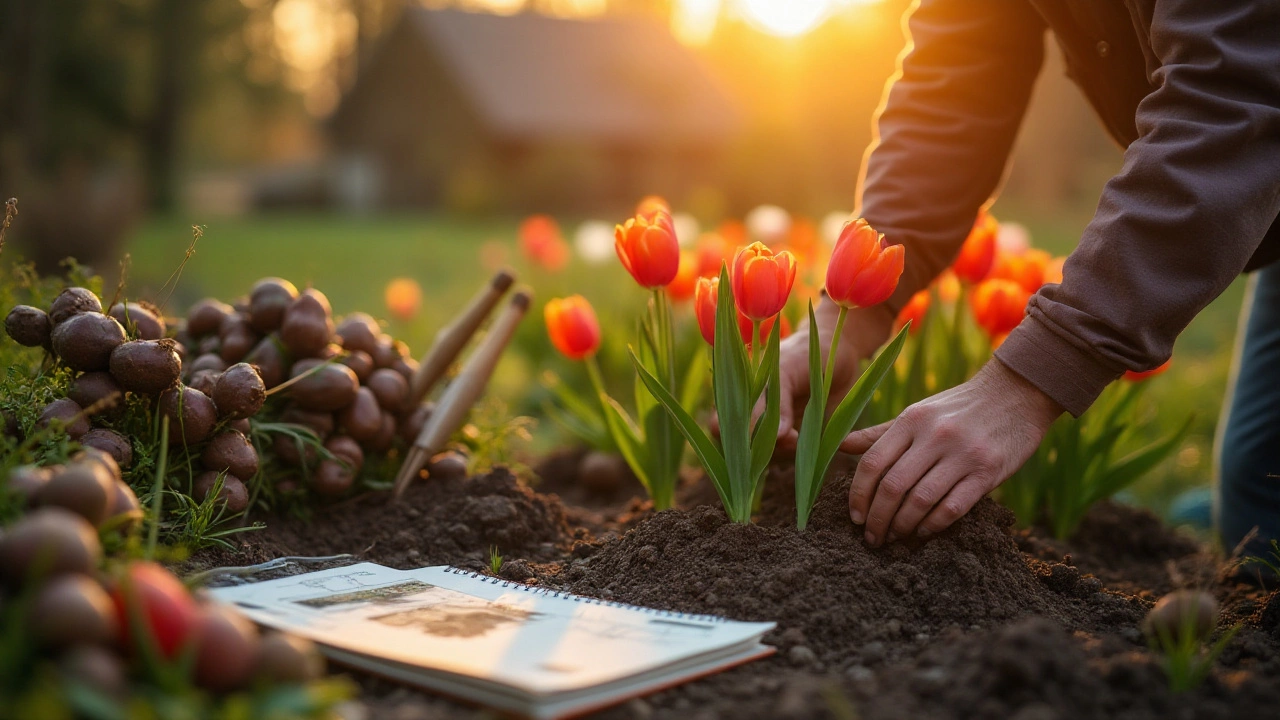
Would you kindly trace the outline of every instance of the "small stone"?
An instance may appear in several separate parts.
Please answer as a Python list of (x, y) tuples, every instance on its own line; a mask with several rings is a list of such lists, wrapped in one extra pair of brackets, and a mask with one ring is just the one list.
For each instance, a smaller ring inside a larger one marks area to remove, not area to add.
[(642, 699), (633, 699), (626, 706), (634, 720), (650, 720), (653, 716), (654, 712), (652, 707), (649, 703)]
[(945, 685), (947, 681), (947, 673), (945, 669), (941, 667), (932, 667), (919, 670), (916, 674), (916, 679), (925, 691), (934, 691), (942, 689)]
[(896, 619), (890, 619), (884, 625), (885, 629), (889, 636), (896, 636), (900, 634), (902, 630), (902, 626), (900, 621)]
[(845, 672), (846, 677), (853, 682), (861, 683), (874, 680), (875, 676), (874, 671), (867, 667), (862, 665), (852, 665)]
[(877, 641), (872, 641), (864, 645), (861, 649), (861, 656), (864, 662), (873, 664), (881, 661), (885, 655), (885, 646), (883, 642)]
[(637, 552), (637, 556), (643, 563), (650, 564), (656, 563), (659, 559), (659, 553), (656, 547), (652, 545), (644, 545)]
[(925, 643), (929, 641), (930, 637), (927, 633), (918, 633), (914, 636), (914, 640), (919, 643)]
[(803, 645), (799, 645), (791, 648), (788, 652), (788, 659), (795, 664), (808, 666), (818, 664), (818, 659), (816, 653), (808, 647)]
[(511, 560), (503, 562), (499, 570), (498, 575), (505, 579), (519, 582), (524, 581), (533, 576), (534, 574), (527, 564), (521, 560)]
[(419, 550), (415, 549), (409, 549), (406, 554), (408, 558), (412, 560), (416, 560), (420, 558), (421, 554)]
[(1144, 644), (1144, 639), (1140, 630), (1135, 627), (1125, 627), (1120, 630), (1120, 635), (1127, 641), (1134, 644)]

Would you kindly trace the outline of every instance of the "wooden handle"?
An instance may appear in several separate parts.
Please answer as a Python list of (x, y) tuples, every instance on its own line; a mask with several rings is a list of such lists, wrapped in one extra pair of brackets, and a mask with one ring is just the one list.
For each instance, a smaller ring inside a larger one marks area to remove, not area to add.
[(438, 332), (431, 348), (423, 358), (410, 384), (410, 392), (406, 400), (406, 409), (412, 408), (423, 401), (434, 387), (446, 373), (457, 357), (515, 280), (513, 272), (504, 269), (497, 272), (472, 300), (465, 310), (452, 322)]
[(399, 499), (426, 459), (441, 449), (464, 422), (473, 406), (482, 394), (501, 356), (511, 340), (519, 323), (526, 313), (532, 301), (531, 292), (522, 289), (513, 295), (508, 306), (495, 321), (460, 373), (447, 388), (428, 421), (421, 431), (396, 480), (393, 497)]

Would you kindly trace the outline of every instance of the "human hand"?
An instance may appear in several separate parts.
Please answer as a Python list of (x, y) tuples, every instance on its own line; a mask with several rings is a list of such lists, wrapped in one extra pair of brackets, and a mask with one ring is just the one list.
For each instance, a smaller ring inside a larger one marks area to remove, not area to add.
[[(850, 310), (840, 338), (840, 347), (837, 352), (830, 396), (837, 401), (845, 396), (857, 378), (859, 362), (872, 356), (888, 339), (895, 318), (890, 311), (880, 305), (869, 308)], [(807, 322), (781, 343), (780, 351), (780, 417), (777, 448), (793, 452), (798, 442), (798, 420), (803, 416), (810, 394), (809, 346), (810, 328)], [(815, 309), (822, 358), (827, 358), (839, 310), (838, 306), (824, 298)], [(763, 413), (763, 399), (754, 410), (753, 421)]]
[(856, 525), (865, 523), (865, 541), (873, 547), (913, 534), (923, 537), (942, 531), (971, 509), (981, 498), (1008, 478), (1032, 455), (1063, 407), (994, 358), (967, 382), (912, 405), (893, 421), (851, 433), (840, 446), (842, 451), (862, 455), (849, 492), (850, 517)]

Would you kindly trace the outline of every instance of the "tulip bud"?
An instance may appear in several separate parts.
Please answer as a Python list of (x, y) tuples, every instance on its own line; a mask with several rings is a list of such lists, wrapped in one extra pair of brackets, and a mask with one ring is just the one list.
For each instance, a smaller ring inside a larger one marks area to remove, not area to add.
[(961, 281), (975, 285), (987, 278), (995, 259), (998, 225), (994, 218), (985, 212), (980, 213), (970, 233), (964, 242), (958, 255), (951, 268)]
[(909, 322), (911, 323), (909, 333), (913, 335), (917, 334), (923, 326), (923, 322), (931, 303), (931, 293), (927, 290), (923, 290), (914, 294), (900, 312), (895, 320), (893, 332), (897, 332)]
[(796, 278), (796, 264), (793, 255), (787, 250), (776, 254), (759, 241), (737, 251), (732, 267), (731, 280), (735, 299), (739, 312), (753, 320), (763, 320), (774, 317), (785, 307)]
[(869, 307), (887, 300), (894, 292), (904, 268), (905, 250), (901, 245), (884, 245), (884, 235), (877, 232), (863, 219), (859, 218), (845, 227), (832, 252), (826, 276), (826, 287), (828, 295), (834, 302), (846, 308)]
[(671, 218), (668, 212), (659, 208), (649, 213), (640, 214), (615, 227), (615, 249), (623, 265), (639, 284), (647, 288), (657, 288), (666, 286), (674, 280), (678, 272), (680, 260), (680, 251)]
[(566, 298), (550, 300), (544, 307), (544, 317), (548, 333), (553, 345), (563, 354), (571, 360), (580, 360), (594, 354), (598, 350), (601, 340), (601, 331), (593, 309), (586, 299), (579, 295), (574, 295)]
[(1024, 316), (1030, 295), (1021, 285), (1013, 281), (1004, 279), (989, 279), (977, 285), (971, 297), (971, 305), (976, 322), (993, 339), (1007, 334), (1019, 324)]

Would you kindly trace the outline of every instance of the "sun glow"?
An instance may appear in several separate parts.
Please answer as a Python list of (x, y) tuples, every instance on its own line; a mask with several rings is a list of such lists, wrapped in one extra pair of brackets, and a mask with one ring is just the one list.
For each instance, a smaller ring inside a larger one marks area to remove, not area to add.
[(765, 32), (782, 37), (792, 37), (804, 34), (815, 28), (826, 18), (833, 8), (832, 0), (739, 0), (738, 10), (749, 23)]

